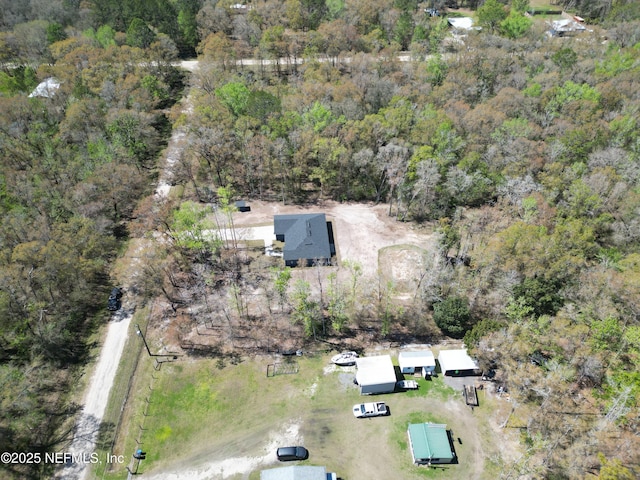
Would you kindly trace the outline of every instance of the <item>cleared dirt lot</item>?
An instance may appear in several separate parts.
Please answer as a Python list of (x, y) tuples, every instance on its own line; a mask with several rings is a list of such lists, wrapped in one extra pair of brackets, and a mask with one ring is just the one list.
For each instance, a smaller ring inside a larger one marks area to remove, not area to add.
[(251, 212), (236, 212), (233, 217), (236, 227), (258, 226), (273, 223), (273, 215), (284, 214), (325, 213), (328, 220), (333, 221), (338, 262), (347, 259), (358, 262), (362, 265), (364, 277), (374, 277), (378, 270), (378, 251), (386, 247), (404, 244), (412, 245), (431, 251), (435, 245), (435, 235), (430, 227), (420, 227), (407, 223), (399, 222), (387, 215), (388, 207), (384, 205), (341, 203), (326, 201), (319, 205), (309, 206), (283, 205), (279, 203), (251, 201)]

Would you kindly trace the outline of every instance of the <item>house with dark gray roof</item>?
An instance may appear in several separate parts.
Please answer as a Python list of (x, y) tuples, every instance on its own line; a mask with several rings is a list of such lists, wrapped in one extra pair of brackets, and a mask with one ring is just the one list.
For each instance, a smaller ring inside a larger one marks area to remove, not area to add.
[(330, 263), (332, 255), (335, 251), (331, 226), (326, 220), (325, 214), (293, 214), (289, 215), (274, 215), (274, 233), (278, 241), (284, 242), (283, 257), (287, 266), (296, 266), (299, 260), (306, 260), (307, 265), (311, 265), (317, 262), (323, 264)]

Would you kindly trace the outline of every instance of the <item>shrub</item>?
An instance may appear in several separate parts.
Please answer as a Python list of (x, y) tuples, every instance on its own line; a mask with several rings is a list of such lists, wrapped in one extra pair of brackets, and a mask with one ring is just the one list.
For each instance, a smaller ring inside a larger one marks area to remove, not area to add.
[(455, 338), (462, 338), (471, 327), (471, 317), (467, 299), (459, 296), (452, 296), (434, 305), (434, 312), (433, 316), (436, 324), (445, 334)]

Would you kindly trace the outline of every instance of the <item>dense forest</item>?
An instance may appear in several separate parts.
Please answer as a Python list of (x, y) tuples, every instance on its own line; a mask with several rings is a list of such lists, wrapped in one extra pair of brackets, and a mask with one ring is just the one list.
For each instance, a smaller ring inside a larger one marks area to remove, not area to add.
[[(110, 265), (128, 236), (128, 226), (140, 198), (153, 191), (157, 156), (170, 132), (170, 123), (162, 111), (182, 96), (183, 74), (170, 65), (179, 52), (167, 35), (156, 34), (147, 46), (125, 41), (127, 35), (105, 28), (76, 30), (73, 22), (80, 20), (72, 2), (3, 2), (0, 47), (3, 63), (0, 72), (0, 219), (0, 450), (24, 452), (58, 451), (69, 438), (70, 417), (80, 408), (68, 397), (82, 372), (92, 345), (87, 342), (98, 324), (107, 320), (105, 302), (111, 288)], [(16, 478), (46, 478), (52, 465), (2, 465), (4, 479), (12, 471)], [(56, 78), (60, 87), (43, 94), (28, 96), (42, 79)]]
[[(640, 449), (640, 255), (640, 7), (634, 1), (559, 1), (590, 21), (590, 31), (563, 38), (548, 37), (545, 23), (527, 15), (528, 2), (466, 1), (483, 30), (452, 36), (445, 19), (425, 14), (427, 5), (446, 10), (445, 2), (421, 4), (411, 0), (265, 0), (240, 8), (231, 1), (172, 0), (106, 1), (53, 0), (0, 1), (0, 218), (0, 450), (54, 451), (69, 433), (60, 427), (78, 409), (66, 395), (87, 358), (87, 337), (105, 317), (104, 307), (110, 284), (110, 264), (133, 231), (130, 223), (148, 214), (141, 199), (153, 191), (158, 157), (171, 130), (167, 112), (182, 93), (183, 78), (172, 63), (197, 52), (201, 66), (192, 78), (192, 114), (175, 119), (188, 129), (188, 141), (174, 178), (197, 202), (228, 202), (230, 190), (249, 198), (291, 202), (323, 200), (385, 202), (396, 221), (436, 224), (446, 262), (433, 263), (410, 312), (436, 324), (444, 334), (464, 340), (487, 369), (495, 369), (512, 396), (514, 416), (507, 421), (521, 430), (525, 453), (519, 463), (504, 467), (507, 479), (527, 473), (536, 478), (635, 478)], [(165, 261), (205, 285), (211, 272), (224, 267), (220, 258), (178, 241)], [(61, 84), (53, 95), (29, 97), (36, 84), (52, 76)], [(342, 310), (335, 331), (364, 314), (363, 309)], [(182, 208), (163, 220), (170, 231), (186, 215)], [(47, 476), (47, 471), (14, 471), (15, 476)], [(337, 311), (316, 303), (314, 316)], [(258, 66), (243, 66), (243, 58), (263, 60)]]

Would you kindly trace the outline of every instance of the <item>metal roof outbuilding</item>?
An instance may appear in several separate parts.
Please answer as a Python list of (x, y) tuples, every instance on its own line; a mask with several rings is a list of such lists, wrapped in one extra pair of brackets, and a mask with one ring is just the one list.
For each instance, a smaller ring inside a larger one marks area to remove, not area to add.
[(271, 469), (261, 471), (260, 480), (336, 480), (336, 474), (332, 472), (326, 472), (326, 468), (322, 466), (290, 466)]
[(438, 355), (438, 360), (443, 375), (453, 376), (472, 375), (480, 375), (481, 373), (477, 363), (469, 356), (466, 349), (459, 349), (455, 350), (441, 350)]
[(431, 350), (424, 350), (420, 351), (403, 351), (399, 353), (398, 358), (399, 367), (402, 373), (414, 373), (416, 369), (424, 369), (431, 374), (435, 371), (436, 363), (434, 355)]
[(409, 424), (408, 429), (408, 433), (412, 457), (415, 464), (453, 463), (456, 453), (452, 450), (445, 424), (421, 423), (422, 424)]
[(361, 394), (370, 394), (389, 393), (394, 391), (397, 379), (394, 366), (389, 355), (379, 355), (381, 356), (362, 357), (356, 359), (357, 372), (356, 373), (356, 380), (360, 388)]

